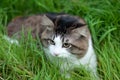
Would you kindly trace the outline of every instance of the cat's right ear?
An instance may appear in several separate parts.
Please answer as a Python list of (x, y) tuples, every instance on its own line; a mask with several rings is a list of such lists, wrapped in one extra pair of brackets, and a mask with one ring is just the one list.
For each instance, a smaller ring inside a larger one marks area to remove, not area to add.
[(41, 24), (47, 26), (54, 26), (54, 23), (45, 15), (43, 15)]
[(46, 16), (50, 19), (50, 21), (51, 19), (54, 24), (57, 18), (58, 14), (50, 13), (46, 14)]

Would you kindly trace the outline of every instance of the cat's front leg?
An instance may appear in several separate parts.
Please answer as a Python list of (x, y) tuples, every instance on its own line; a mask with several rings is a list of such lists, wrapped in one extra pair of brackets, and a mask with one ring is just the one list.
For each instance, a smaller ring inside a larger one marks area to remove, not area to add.
[(4, 34), (3, 38), (12, 44), (14, 44), (19, 45), (19, 44), (18, 40), (14, 39), (11, 38), (5, 35)]

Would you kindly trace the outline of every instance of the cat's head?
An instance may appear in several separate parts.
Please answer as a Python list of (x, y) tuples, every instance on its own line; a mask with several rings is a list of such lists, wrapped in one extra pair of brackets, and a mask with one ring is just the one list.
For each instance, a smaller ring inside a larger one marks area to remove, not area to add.
[(47, 22), (48, 21), (51, 25), (46, 25), (45, 24), (46, 28), (42, 33), (41, 37), (41, 41), (43, 45), (43, 47), (47, 49), (52, 56), (68, 58), (69, 57), (72, 55), (73, 56), (75, 56), (79, 58), (83, 57), (86, 53), (88, 48), (88, 42), (90, 35), (89, 31), (86, 24), (84, 20), (78, 17), (65, 14), (46, 14), (46, 18), (48, 18)]

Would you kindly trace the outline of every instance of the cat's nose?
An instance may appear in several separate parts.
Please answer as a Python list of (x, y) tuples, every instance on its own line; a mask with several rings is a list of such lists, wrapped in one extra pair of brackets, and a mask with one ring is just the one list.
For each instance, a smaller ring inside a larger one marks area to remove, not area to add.
[(54, 53), (55, 56), (58, 56), (60, 54), (58, 53)]

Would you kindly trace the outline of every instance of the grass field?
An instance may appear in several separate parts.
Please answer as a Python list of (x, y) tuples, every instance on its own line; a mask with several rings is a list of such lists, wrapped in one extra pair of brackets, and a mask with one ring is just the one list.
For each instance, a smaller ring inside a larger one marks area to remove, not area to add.
[[(42, 13), (49, 12), (63, 12), (68, 13), (73, 15), (77, 15), (83, 17), (87, 22), (89, 26), (90, 32), (91, 30), (94, 45), (95, 51), (97, 55), (98, 63), (98, 73), (101, 79), (104, 80), (120, 80), (120, 0), (1, 0), (0, 3), (0, 80), (68, 80), (66, 79), (60, 75), (58, 68), (51, 64), (46, 59), (42, 50), (42, 47), (38, 48), (35, 46), (37, 45), (36, 41), (31, 38), (31, 36), (28, 36), (28, 40), (24, 43), (24, 39), (20, 40), (20, 46), (18, 46), (14, 44), (10, 44), (2, 38), (6, 33), (6, 26), (10, 20), (16, 16), (23, 16)], [(76, 72), (71, 71), (72, 76), (69, 80), (94, 80), (87, 71), (86, 71), (82, 69), (81, 70), (77, 70)]]

